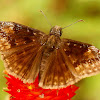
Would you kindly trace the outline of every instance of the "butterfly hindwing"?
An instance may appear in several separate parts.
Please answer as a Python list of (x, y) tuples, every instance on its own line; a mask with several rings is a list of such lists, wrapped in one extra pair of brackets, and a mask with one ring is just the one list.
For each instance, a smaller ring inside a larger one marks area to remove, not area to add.
[[(45, 88), (49, 89), (47, 88), (54, 89), (63, 88), (69, 85), (76, 83), (78, 80), (79, 82), (79, 78), (74, 78), (76, 77), (72, 74), (67, 65), (65, 62), (66, 62), (64, 59), (64, 57), (62, 53), (62, 50), (60, 49), (56, 50), (54, 50), (54, 51), (50, 53), (48, 57), (46, 57), (47, 59), (45, 60), (43, 66), (42, 64), (42, 68), (40, 68), (40, 73), (41, 71), (40, 75), (39, 86), (43, 87), (41, 88)], [(44, 65), (44, 69), (43, 67)]]
[(26, 26), (12, 22), (0, 22), (0, 49), (2, 57), (2, 58), (4, 61), (6, 69), (9, 74), (15, 75), (15, 76), (20, 78), (21, 79), (25, 82), (33, 82), (33, 81), (36, 77), (38, 74), (39, 70), (39, 66), (41, 59), (43, 48), (40, 43), (42, 37), (46, 35), (42, 32), (38, 30), (30, 28)]

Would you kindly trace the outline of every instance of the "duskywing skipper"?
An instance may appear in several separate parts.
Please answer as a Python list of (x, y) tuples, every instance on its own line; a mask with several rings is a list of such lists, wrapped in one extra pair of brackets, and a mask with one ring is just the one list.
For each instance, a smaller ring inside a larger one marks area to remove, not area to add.
[(28, 27), (14, 22), (0, 22), (0, 49), (3, 61), (4, 61), (5, 67), (7, 72), (12, 75), (21, 79), (24, 83), (28, 82), (29, 83), (33, 82), (39, 73), (39, 86), (46, 89), (52, 89), (63, 88), (73, 84), (86, 77), (88, 77), (100, 73), (100, 51), (96, 47), (89, 44), (76, 41), (69, 39), (61, 39), (60, 37), (62, 34), (62, 28), (58, 26), (55, 26), (51, 28), (49, 35), (47, 35), (39, 30)]

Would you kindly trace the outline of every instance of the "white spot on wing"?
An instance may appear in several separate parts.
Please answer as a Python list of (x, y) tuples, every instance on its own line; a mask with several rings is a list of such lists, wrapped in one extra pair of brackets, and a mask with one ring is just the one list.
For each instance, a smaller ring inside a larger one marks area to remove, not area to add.
[(68, 47), (70, 44), (71, 43), (67, 43)]

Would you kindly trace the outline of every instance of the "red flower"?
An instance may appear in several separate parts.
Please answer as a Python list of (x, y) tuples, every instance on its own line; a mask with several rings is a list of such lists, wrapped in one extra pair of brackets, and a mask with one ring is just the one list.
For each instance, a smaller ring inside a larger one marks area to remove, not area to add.
[(19, 79), (14, 77), (10, 75), (7, 75), (10, 77), (6, 77), (7, 81), (8, 89), (6, 92), (8, 92), (11, 96), (10, 95), (10, 100), (71, 100), (71, 98), (75, 95), (75, 91), (79, 88), (74, 85), (69, 86), (65, 88), (57, 90), (58, 89), (51, 89), (53, 90), (49, 89), (42, 89), (42, 88), (38, 86), (38, 78), (36, 78), (35, 82), (31, 84), (25, 84), (20, 80)]

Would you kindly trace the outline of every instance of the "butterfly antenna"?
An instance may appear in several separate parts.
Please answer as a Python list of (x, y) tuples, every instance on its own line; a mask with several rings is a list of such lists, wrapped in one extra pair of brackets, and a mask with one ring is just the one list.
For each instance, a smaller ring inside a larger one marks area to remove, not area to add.
[(64, 27), (65, 28), (61, 28), (63, 29), (72, 25), (77, 23), (78, 22), (84, 21), (83, 22), (85, 21), (81, 19), (69, 25)]
[(51, 23), (49, 22), (46, 16), (42, 10), (39, 11), (44, 15), (44, 16), (48, 24), (52, 27)]

